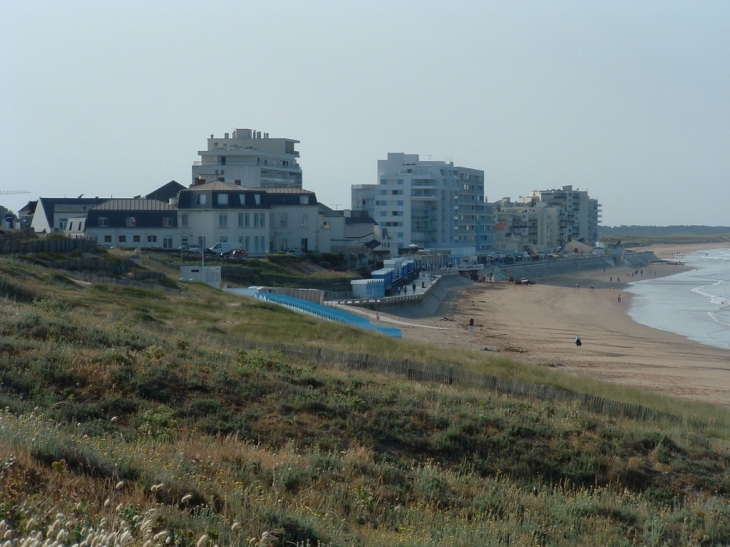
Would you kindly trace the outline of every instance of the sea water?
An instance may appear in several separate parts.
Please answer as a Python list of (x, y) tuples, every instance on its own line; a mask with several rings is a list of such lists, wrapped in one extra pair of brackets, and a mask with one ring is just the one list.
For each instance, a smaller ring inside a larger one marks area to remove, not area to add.
[[(680, 261), (692, 269), (674, 275), (658, 278), (651, 278), (629, 283), (628, 290), (633, 296), (628, 314), (639, 323), (655, 328), (679, 334), (697, 342), (730, 350), (730, 247), (699, 251), (675, 257), (671, 261)], [(652, 266), (644, 268), (645, 276)]]

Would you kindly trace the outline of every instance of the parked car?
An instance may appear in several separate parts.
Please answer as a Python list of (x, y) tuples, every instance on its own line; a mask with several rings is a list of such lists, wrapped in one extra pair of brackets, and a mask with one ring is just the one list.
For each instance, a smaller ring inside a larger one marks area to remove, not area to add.
[(300, 249), (296, 248), (291, 248), (291, 249), (286, 250), (287, 254), (293, 254), (298, 256), (302, 256), (306, 253)]
[(187, 246), (186, 250), (185, 248), (184, 250), (189, 253), (196, 254), (200, 254), (201, 252), (201, 248), (198, 246)]
[(219, 242), (209, 248), (213, 254), (217, 254), (223, 256), (228, 255), (234, 250), (243, 248), (240, 243)]
[(246, 258), (247, 254), (245, 250), (243, 249), (235, 249), (230, 253), (230, 258), (235, 259), (241, 259)]

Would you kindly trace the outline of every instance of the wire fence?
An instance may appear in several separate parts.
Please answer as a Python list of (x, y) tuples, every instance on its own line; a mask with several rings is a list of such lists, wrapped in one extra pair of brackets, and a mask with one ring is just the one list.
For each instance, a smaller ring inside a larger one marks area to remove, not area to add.
[(406, 380), (437, 383), (486, 390), (528, 399), (569, 403), (576, 403), (593, 412), (625, 417), (636, 420), (647, 420), (690, 425), (696, 428), (705, 428), (705, 424), (632, 403), (626, 403), (588, 394), (580, 393), (553, 386), (534, 384), (512, 379), (505, 379), (473, 372), (449, 366), (432, 365), (408, 360), (392, 359), (367, 354), (339, 351), (323, 348), (277, 344), (269, 344), (247, 340), (237, 340), (238, 345), (250, 350), (257, 349), (272, 352), (280, 352), (284, 355), (304, 361), (339, 369), (364, 371), (391, 376)]

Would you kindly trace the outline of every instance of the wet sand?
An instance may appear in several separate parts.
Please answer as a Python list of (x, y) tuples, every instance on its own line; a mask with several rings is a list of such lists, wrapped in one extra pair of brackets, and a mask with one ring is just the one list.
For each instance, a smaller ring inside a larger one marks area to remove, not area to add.
[[(538, 285), (522, 286), (508, 283), (472, 285), (459, 291), (459, 296), (447, 310), (452, 321), (445, 321), (443, 316), (404, 319), (381, 312), (384, 321), (392, 320), (402, 330), (403, 338), (422, 340), (427, 329), (429, 342), (446, 347), (467, 347), (475, 350), (500, 352), (525, 362), (559, 367), (564, 372), (716, 404), (730, 405), (730, 351), (693, 342), (682, 336), (648, 327), (634, 322), (627, 313), (632, 295), (624, 291), (627, 282), (677, 273), (684, 270), (680, 265), (652, 264), (633, 276), (634, 268), (621, 266), (577, 272), (573, 274), (541, 278)], [(647, 247), (641, 250), (653, 250), (657, 257), (681, 260), (681, 255), (696, 250), (728, 246), (719, 244)], [(574, 342), (576, 335), (580, 335), (583, 345), (577, 348)], [(473, 333), (469, 328), (469, 319), (475, 319)]]

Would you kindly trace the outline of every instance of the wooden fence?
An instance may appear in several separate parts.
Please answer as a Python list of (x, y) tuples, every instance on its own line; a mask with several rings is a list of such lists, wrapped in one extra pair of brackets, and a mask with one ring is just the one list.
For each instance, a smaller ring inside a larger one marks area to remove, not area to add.
[(43, 239), (24, 241), (18, 241), (11, 238), (0, 241), (0, 254), (14, 254), (37, 253), (45, 252), (58, 253), (72, 251), (78, 249), (85, 251), (95, 250), (97, 246), (96, 240), (91, 238), (63, 239)]
[(335, 368), (364, 371), (392, 376), (407, 380), (438, 383), (487, 390), (522, 398), (579, 404), (592, 412), (623, 416), (637, 420), (665, 421), (671, 423), (683, 423), (702, 428), (704, 424), (635, 404), (616, 401), (593, 395), (579, 393), (552, 386), (533, 384), (521, 381), (485, 375), (452, 367), (433, 365), (405, 360), (395, 360), (367, 354), (359, 354), (312, 347), (268, 344), (247, 340), (238, 340), (236, 344), (247, 349), (257, 349), (280, 353), (301, 360)]

